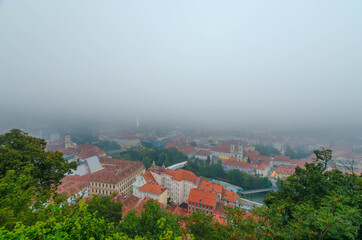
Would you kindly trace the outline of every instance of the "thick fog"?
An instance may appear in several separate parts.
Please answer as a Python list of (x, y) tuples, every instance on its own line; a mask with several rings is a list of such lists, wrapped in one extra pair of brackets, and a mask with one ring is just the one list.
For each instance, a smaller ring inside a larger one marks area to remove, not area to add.
[(362, 123), (362, 4), (361, 0), (349, 1), (286, 1), (210, 1), (152, 1), (146, 0), (114, 1), (96, 1), (2, 0), (0, 6), (0, 124), (21, 120), (51, 120), (58, 119), (114, 122), (121, 121), (134, 121), (138, 117), (145, 121), (170, 121), (215, 126), (277, 126), (281, 127), (358, 126)]

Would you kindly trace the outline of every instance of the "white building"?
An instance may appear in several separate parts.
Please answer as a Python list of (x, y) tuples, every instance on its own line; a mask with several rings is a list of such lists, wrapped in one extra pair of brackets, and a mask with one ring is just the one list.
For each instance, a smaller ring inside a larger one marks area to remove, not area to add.
[(221, 159), (229, 159), (230, 157), (234, 157), (241, 161), (243, 157), (243, 146), (241, 142), (233, 141), (229, 142), (225, 142), (219, 145), (214, 147), (211, 149), (213, 157)]

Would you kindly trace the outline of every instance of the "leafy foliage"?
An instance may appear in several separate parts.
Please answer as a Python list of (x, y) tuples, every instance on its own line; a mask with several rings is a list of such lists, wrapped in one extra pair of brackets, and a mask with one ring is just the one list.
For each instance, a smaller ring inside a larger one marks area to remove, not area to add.
[(93, 144), (98, 147), (104, 151), (106, 152), (115, 150), (119, 150), (120, 149), (120, 145), (116, 142), (114, 141), (102, 140), (104, 141), (100, 141)]
[(308, 152), (300, 149), (296, 149), (294, 150), (288, 145), (286, 146), (285, 155), (288, 156), (292, 159), (297, 159), (308, 158), (312, 153), (313, 152)]
[(272, 186), (271, 182), (265, 177), (261, 177), (249, 174), (235, 169), (228, 172), (225, 172), (220, 162), (215, 164), (208, 165), (203, 162), (205, 161), (201, 161), (197, 159), (194, 161), (188, 160), (185, 169), (191, 171), (200, 176), (203, 176), (208, 178), (212, 178), (228, 182), (246, 189), (250, 189), (267, 188)]
[(255, 146), (255, 150), (259, 152), (262, 156), (269, 156), (280, 155), (280, 151), (279, 150), (275, 148), (270, 145), (268, 146), (266, 146), (259, 144)]
[(167, 149), (160, 148), (155, 150), (140, 148), (132, 148), (128, 150), (123, 154), (122, 159), (124, 159), (134, 161), (141, 161), (145, 166), (147, 168), (151, 167), (153, 162), (154, 161), (157, 166), (161, 166), (165, 165), (166, 167), (174, 164), (182, 162), (187, 160), (187, 156), (180, 152), (175, 148), (171, 148)]
[(88, 211), (95, 216), (99, 218), (104, 218), (104, 220), (108, 223), (114, 223), (115, 225), (119, 224), (122, 218), (122, 208), (123, 204), (120, 202), (116, 202), (112, 201), (111, 196), (106, 196), (102, 197), (95, 195), (89, 200), (87, 200), (88, 207)]
[(29, 164), (33, 165), (30, 175), (34, 180), (35, 186), (44, 189), (50, 189), (59, 185), (60, 181), (66, 173), (70, 173), (72, 169), (76, 169), (76, 163), (70, 163), (62, 157), (64, 154), (57, 152), (48, 152), (44, 151), (46, 146), (45, 140), (32, 137), (18, 129), (12, 129), (10, 132), (0, 136), (0, 177), (4, 177), (9, 170), (13, 170), (17, 171), (29, 166)]

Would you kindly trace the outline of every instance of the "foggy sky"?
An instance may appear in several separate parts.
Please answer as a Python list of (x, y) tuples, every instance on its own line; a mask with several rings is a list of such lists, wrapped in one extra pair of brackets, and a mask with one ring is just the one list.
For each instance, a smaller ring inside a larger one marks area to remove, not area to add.
[(175, 121), (200, 124), (244, 126), (261, 125), (298, 127), (303, 126), (359, 126), (362, 121), (362, 2), (358, 0), (352, 1), (272, 1), (268, 0), (262, 1), (178, 1), (120, 0), (106, 1), (76, 0), (72, 1), (26, 0), (0, 0), (0, 117), (3, 121), (17, 118), (30, 119), (90, 119), (111, 121), (134, 120), (139, 117), (144, 121)]

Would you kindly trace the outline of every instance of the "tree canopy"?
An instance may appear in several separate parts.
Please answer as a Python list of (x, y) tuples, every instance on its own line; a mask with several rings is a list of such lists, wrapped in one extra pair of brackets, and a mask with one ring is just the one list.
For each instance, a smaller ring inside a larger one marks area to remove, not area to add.
[(59, 185), (60, 181), (64, 176), (64, 174), (70, 173), (72, 169), (76, 169), (76, 163), (70, 163), (62, 157), (64, 154), (57, 152), (45, 152), (46, 143), (45, 140), (32, 137), (18, 129), (12, 129), (10, 132), (0, 136), (0, 177), (4, 177), (9, 170), (20, 171), (32, 164), (30, 175), (34, 180), (34, 186), (49, 190)]

